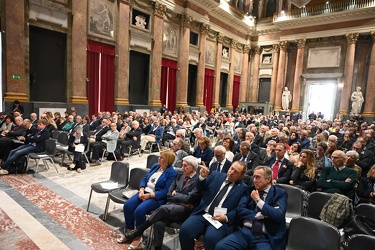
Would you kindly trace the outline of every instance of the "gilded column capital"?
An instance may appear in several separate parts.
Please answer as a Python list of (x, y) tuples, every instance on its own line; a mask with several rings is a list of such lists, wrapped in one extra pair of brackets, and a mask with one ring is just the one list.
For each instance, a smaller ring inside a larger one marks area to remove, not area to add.
[(297, 39), (296, 41), (298, 49), (299, 48), (304, 48), (306, 43), (306, 39)]
[(272, 45), (274, 52), (275, 53), (279, 53), (280, 52), (280, 48), (279, 44), (276, 44)]
[(375, 31), (371, 31), (370, 34), (370, 36), (374, 43), (375, 41)]
[(203, 22), (200, 26), (200, 32), (203, 34), (207, 35), (209, 31), (210, 27), (208, 24), (204, 23)]
[(263, 50), (264, 49), (260, 46), (254, 46), (253, 49), (254, 53), (257, 54), (261, 54)]
[(156, 1), (154, 1), (153, 4), (154, 11), (154, 15), (159, 17), (164, 18), (164, 14), (166, 13), (167, 9), (168, 8), (164, 5)]
[(248, 53), (250, 50), (251, 49), (250, 44), (245, 44), (243, 48), (243, 52), (246, 53)]
[(217, 33), (217, 39), (219, 43), (224, 43), (224, 38), (225, 36), (221, 33)]
[(195, 20), (193, 17), (187, 14), (181, 14), (180, 17), (180, 22), (183, 27), (191, 28), (190, 27), (191, 23)]
[(280, 49), (284, 51), (286, 51), (289, 45), (289, 42), (287, 41), (283, 41), (279, 42)]
[(349, 33), (351, 34), (346, 34), (346, 38), (348, 43), (351, 44), (355, 44), (357, 41), (359, 37), (359, 33)]
[(230, 47), (235, 49), (236, 47), (237, 49), (237, 44), (238, 42), (236, 40), (232, 39), (230, 45)]

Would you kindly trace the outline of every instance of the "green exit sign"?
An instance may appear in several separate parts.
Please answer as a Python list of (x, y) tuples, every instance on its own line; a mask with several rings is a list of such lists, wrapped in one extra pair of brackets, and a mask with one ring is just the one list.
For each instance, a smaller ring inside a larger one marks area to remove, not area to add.
[(12, 77), (14, 79), (21, 79), (21, 75), (13, 74)]

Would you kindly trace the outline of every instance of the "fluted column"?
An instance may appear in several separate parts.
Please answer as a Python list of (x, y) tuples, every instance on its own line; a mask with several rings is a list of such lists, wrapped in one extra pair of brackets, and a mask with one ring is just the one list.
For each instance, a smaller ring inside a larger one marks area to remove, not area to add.
[(190, 29), (190, 24), (194, 19), (190, 16), (185, 14), (180, 16), (181, 23), (180, 36), (180, 44), (178, 61), (179, 71), (177, 82), (177, 90), (176, 107), (183, 106), (188, 106), (187, 100), (188, 78), (189, 53)]
[(129, 30), (130, 26), (129, 22), (130, 12), (130, 0), (122, 0), (118, 2), (118, 17), (117, 40), (117, 49), (116, 47), (118, 57), (116, 57), (117, 72), (115, 84), (115, 105), (129, 105), (129, 65), (130, 61), (129, 48)]
[(162, 104), (160, 98), (161, 71), (162, 53), (163, 34), (164, 22), (163, 18), (166, 11), (166, 6), (159, 3), (160, 2), (153, 2), (154, 7), (153, 24), (153, 46), (151, 60), (151, 86), (149, 95), (150, 99), (149, 105), (154, 106), (161, 106)]
[(254, 62), (253, 71), (252, 88), (251, 101), (254, 102), (258, 102), (259, 84), (259, 71), (260, 59), (260, 55), (262, 52), (262, 48), (261, 46), (257, 46), (253, 48), (254, 52)]
[(5, 0), (3, 3), (3, 8), (4, 18), (1, 19), (2, 25), (5, 31), (3, 49), (5, 67), (3, 67), (5, 76), (4, 78), (6, 86), (6, 90), (4, 98), (6, 102), (12, 102), (17, 99), (21, 102), (29, 102), (29, 88), (28, 90), (29, 77), (26, 73), (25, 60), (26, 53), (25, 52), (26, 45), (25, 32), (25, 5), (24, 1)]
[[(234, 67), (235, 51), (237, 46), (237, 42), (233, 40), (232, 39), (231, 43), (229, 63), (230, 67), (229, 68), (228, 85), (227, 92), (227, 105), (226, 107), (230, 109), (233, 108), (232, 102), (233, 96), (233, 90), (234, 72)], [(235, 106), (234, 108), (236, 108)]]
[(355, 48), (359, 35), (359, 33), (354, 33), (350, 34), (347, 34), (346, 37), (348, 45), (347, 46), (346, 56), (344, 70), (344, 83), (341, 96), (340, 107), (340, 112), (344, 115), (348, 115), (349, 113), (349, 105), (352, 88), (353, 82), (354, 67), (355, 55)]
[(375, 115), (375, 103), (374, 99), (375, 87), (375, 32), (371, 32), (372, 44), (371, 54), (369, 67), (368, 78), (366, 87), (366, 91), (364, 107), (363, 116), (374, 117)]
[(205, 24), (201, 24), (200, 29), (200, 34), (199, 47), (200, 45), (199, 52), (199, 56), (197, 74), (197, 79), (196, 100), (196, 106), (199, 107), (204, 107), (203, 99), (204, 95), (204, 89), (205, 71), (205, 67), (206, 43), (206, 39), (209, 29), (209, 25)]
[(302, 80), (301, 77), (303, 69), (304, 54), (306, 39), (297, 39), (296, 41), (298, 49), (297, 54), (296, 62), (296, 66), (294, 78), (293, 95), (292, 103), (292, 107), (291, 111), (294, 112), (298, 112), (300, 109), (300, 96), (301, 84)]
[(213, 106), (216, 107), (219, 105), (219, 101), (220, 81), (221, 66), (222, 60), (222, 48), (223, 40), (224, 36), (220, 33), (218, 33), (217, 36), (217, 42), (218, 40), (217, 47), (216, 63), (215, 70), (215, 80), (214, 91), (213, 102)]
[(286, 57), (286, 53), (289, 43), (288, 41), (281, 41), (279, 44), (280, 48), (280, 52), (278, 69), (277, 80), (275, 98), (275, 105), (274, 109), (276, 110), (280, 110), (282, 109), (281, 102), (282, 95), (284, 84), (285, 86), (285, 71)]
[(249, 90), (248, 82), (249, 76), (249, 56), (250, 46), (249, 44), (245, 44), (243, 50), (243, 59), (241, 79), (240, 90), (240, 99), (239, 97), (240, 102), (246, 102), (246, 94)]
[(273, 47), (273, 54), (272, 58), (273, 63), (272, 70), (272, 76), (270, 90), (270, 97), (269, 102), (273, 104), (275, 104), (275, 96), (277, 80), (278, 68), (279, 57), (280, 47), (278, 44), (274, 44)]

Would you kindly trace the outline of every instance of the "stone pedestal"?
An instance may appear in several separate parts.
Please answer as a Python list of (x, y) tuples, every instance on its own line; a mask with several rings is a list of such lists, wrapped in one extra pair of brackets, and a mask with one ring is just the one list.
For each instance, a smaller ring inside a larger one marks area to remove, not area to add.
[(258, 102), (259, 84), (259, 71), (260, 59), (260, 55), (262, 52), (262, 47), (258, 46), (257, 46), (253, 48), (254, 52), (254, 64), (253, 71), (252, 88), (251, 101), (254, 102)]
[(304, 51), (306, 40), (307, 39), (298, 39), (296, 41), (298, 48), (297, 54), (296, 65), (294, 80), (293, 93), (292, 92), (293, 97), (292, 102), (292, 107), (291, 112), (298, 112), (300, 109), (300, 94), (302, 78), (302, 74), (304, 57)]

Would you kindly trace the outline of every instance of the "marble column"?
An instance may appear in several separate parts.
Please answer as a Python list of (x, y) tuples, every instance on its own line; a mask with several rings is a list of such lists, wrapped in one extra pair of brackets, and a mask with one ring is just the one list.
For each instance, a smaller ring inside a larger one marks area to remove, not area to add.
[(258, 19), (262, 18), (263, 16), (264, 10), (263, 12), (264, 7), (264, 3), (265, 1), (263, 0), (259, 0), (258, 11)]
[(152, 32), (153, 36), (153, 43), (151, 61), (151, 83), (149, 96), (150, 98), (149, 105), (154, 106), (161, 106), (162, 104), (160, 98), (161, 70), (161, 66), (163, 50), (163, 34), (164, 22), (163, 18), (165, 13), (167, 9), (166, 6), (155, 1), (153, 4), (154, 9), (153, 22), (153, 28)]
[(3, 48), (3, 57), (5, 65), (3, 75), (4, 73), (4, 79), (6, 86), (5, 94), (4, 98), (6, 102), (12, 102), (17, 99), (21, 102), (29, 102), (29, 76), (26, 71), (25, 60), (26, 55), (25, 51), (26, 47), (25, 30), (25, 5), (24, 1), (5, 0), (3, 3), (4, 10), (3, 11), (4, 15), (2, 19), (2, 29), (5, 31), (3, 41), (4, 41)]
[(213, 94), (214, 92), (213, 101), (213, 107), (215, 107), (219, 106), (219, 101), (220, 81), (221, 66), (222, 60), (222, 47), (224, 36), (220, 33), (218, 33), (217, 36), (217, 42), (218, 40), (217, 47), (216, 63), (215, 68), (215, 78), (214, 89)]
[(204, 90), (205, 70), (205, 63), (206, 57), (205, 59), (206, 51), (206, 39), (209, 29), (209, 25), (205, 24), (201, 24), (200, 29), (199, 52), (199, 56), (197, 72), (197, 78), (196, 99), (196, 106), (199, 107), (204, 107), (203, 99), (204, 95)]
[(350, 98), (352, 90), (353, 80), (354, 71), (355, 55), (355, 48), (359, 35), (359, 33), (351, 33), (353, 34), (348, 34), (346, 35), (347, 43), (347, 48), (345, 61), (344, 72), (344, 82), (342, 91), (341, 95), (340, 108), (340, 112), (344, 115), (348, 115), (350, 111), (349, 108)]
[(187, 101), (188, 79), (189, 55), (190, 28), (190, 24), (195, 20), (191, 16), (184, 14), (180, 16), (181, 25), (180, 34), (180, 42), (178, 62), (178, 66), (179, 68), (177, 82), (176, 105), (177, 107), (182, 106), (186, 106), (188, 105)]
[(72, 44), (71, 49), (72, 65), (71, 70), (72, 74), (71, 95), (71, 104), (88, 104), (87, 95), (87, 84), (86, 79), (87, 71), (87, 67), (86, 63), (81, 63), (87, 61), (87, 50), (86, 52), (87, 44), (87, 0), (80, 1), (72, 1), (72, 11), (73, 19), (72, 17), (71, 44)]
[(118, 15), (117, 38), (117, 45), (116, 51), (117, 55), (116, 60), (117, 72), (115, 82), (115, 105), (129, 105), (129, 65), (130, 61), (129, 44), (129, 30), (130, 26), (129, 22), (130, 12), (130, 0), (119, 0), (118, 3)]
[(297, 51), (296, 66), (294, 78), (294, 83), (292, 97), (293, 95), (291, 112), (297, 112), (302, 109), (300, 109), (300, 95), (302, 80), (301, 78), (303, 69), (304, 54), (305, 48), (306, 39), (297, 39), (296, 41), (298, 49)]
[(261, 46), (257, 46), (253, 48), (254, 52), (254, 62), (253, 71), (252, 88), (251, 101), (254, 102), (258, 102), (259, 86), (259, 73), (260, 59), (260, 55), (262, 52), (262, 48)]
[(375, 103), (374, 99), (375, 87), (375, 32), (371, 32), (372, 44), (370, 60), (369, 66), (368, 77), (366, 88), (366, 92), (364, 106), (363, 116), (371, 117), (375, 118)]
[(233, 40), (232, 39), (230, 46), (230, 51), (229, 66), (230, 64), (229, 71), (228, 80), (227, 97), (227, 101), (226, 106), (228, 109), (232, 109), (232, 108), (236, 109), (236, 107), (233, 107), (232, 103), (233, 97), (233, 90), (234, 72), (234, 64), (236, 49), (237, 45), (237, 41)]
[(286, 58), (286, 54), (289, 43), (288, 41), (282, 41), (279, 43), (280, 49), (279, 61), (278, 68), (277, 79), (275, 97), (275, 104), (274, 109), (278, 111), (283, 109), (282, 108), (281, 103), (283, 88), (285, 84), (285, 72)]
[(246, 102), (246, 94), (249, 90), (249, 86), (248, 84), (250, 71), (249, 73), (249, 58), (250, 46), (249, 44), (245, 44), (243, 49), (242, 66), (242, 70), (240, 88), (240, 96), (239, 101), (242, 102)]
[(273, 54), (272, 59), (273, 63), (272, 68), (272, 76), (270, 90), (270, 97), (269, 102), (273, 104), (275, 104), (275, 99), (276, 85), (277, 81), (278, 67), (279, 57), (280, 47), (278, 44), (274, 44), (273, 47)]

